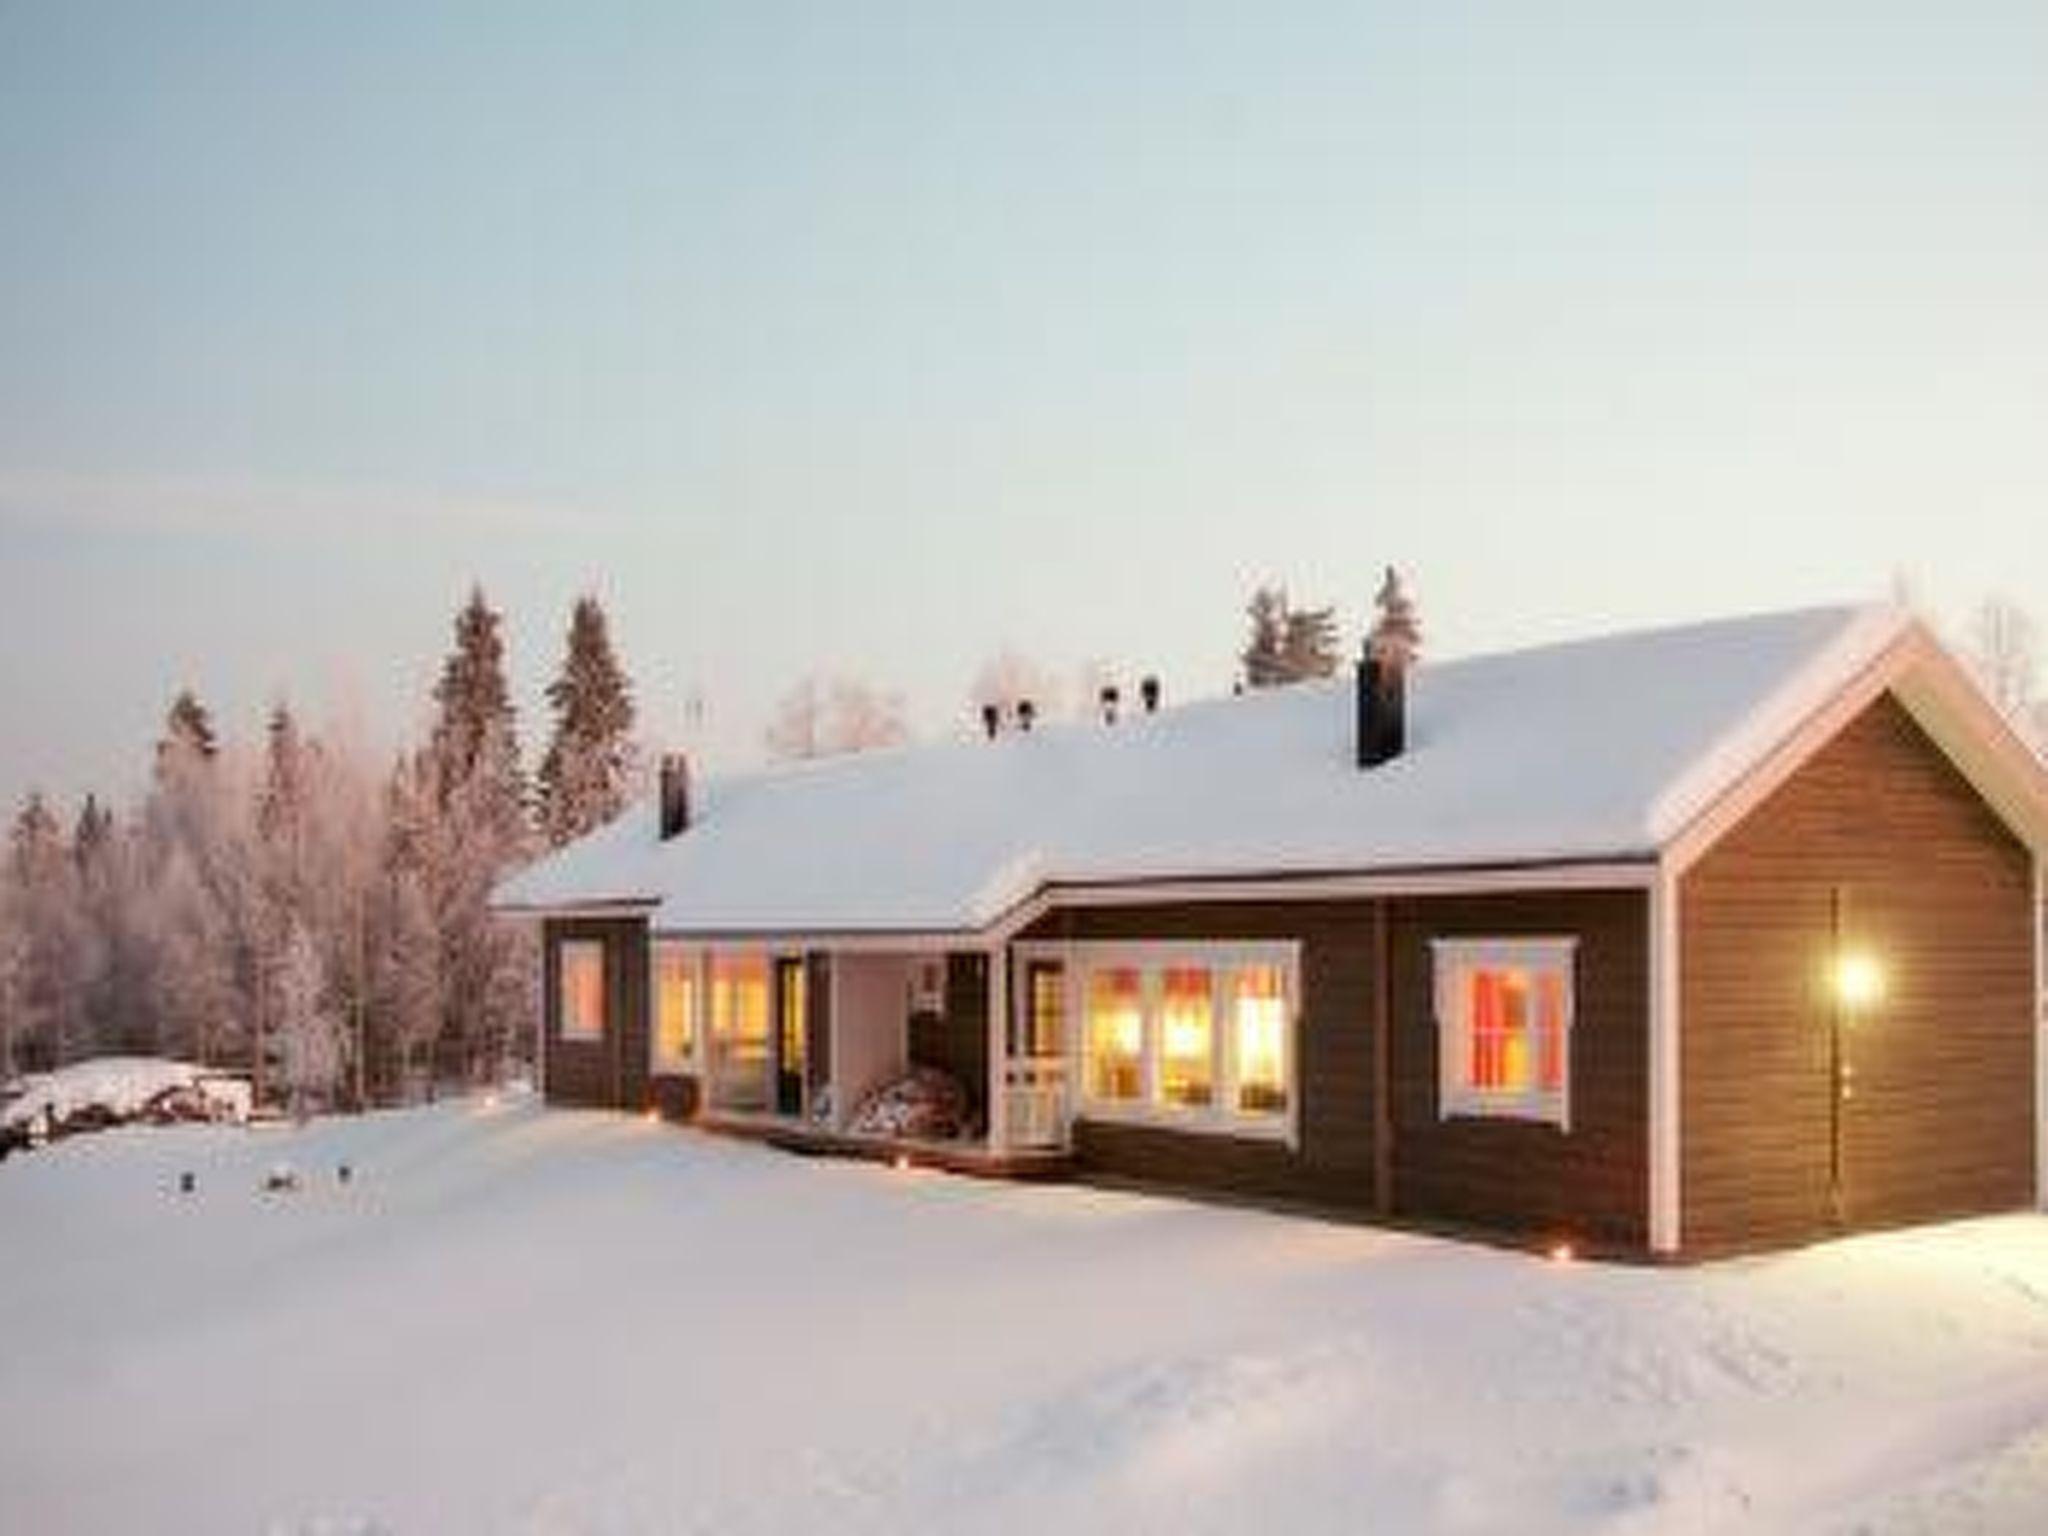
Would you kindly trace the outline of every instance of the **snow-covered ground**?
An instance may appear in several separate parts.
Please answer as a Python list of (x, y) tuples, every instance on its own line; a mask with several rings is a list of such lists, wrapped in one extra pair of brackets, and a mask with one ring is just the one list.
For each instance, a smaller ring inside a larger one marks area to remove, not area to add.
[[(642, 1121), (475, 1102), (286, 1129), (136, 1128), (65, 1142), (0, 1168), (0, 1531), (517, 1532), (1367, 1531), (2038, 1531), (2048, 1527), (2048, 1218), (2022, 1216), (1850, 1241), (1789, 1255), (1676, 1272), (1559, 1264), (1432, 1239), (1074, 1187), (1015, 1187), (787, 1155)], [(263, 1175), (284, 1159), (306, 1178), (299, 1194), (262, 1194)]]

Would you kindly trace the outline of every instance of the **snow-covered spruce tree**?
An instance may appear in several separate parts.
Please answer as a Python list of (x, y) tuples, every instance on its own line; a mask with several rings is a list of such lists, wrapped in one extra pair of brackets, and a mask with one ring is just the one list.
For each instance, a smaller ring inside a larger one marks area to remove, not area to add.
[(629, 681), (613, 650), (604, 611), (594, 596), (583, 596), (574, 605), (561, 671), (546, 693), (554, 718), (553, 735), (537, 774), (541, 833), (550, 847), (558, 847), (615, 818), (625, 805), (635, 758), (632, 733), (635, 716)]
[(80, 947), (80, 1004), (85, 1017), (85, 1035), (93, 1051), (153, 1054), (161, 1051), (150, 993), (150, 951), (147, 932), (145, 868), (138, 834), (118, 826), (112, 813), (89, 794), (75, 826), (71, 848), (77, 894)]
[(1289, 607), (1285, 588), (1270, 585), (1257, 588), (1247, 605), (1248, 635), (1240, 656), (1244, 683), (1251, 688), (1278, 686), (1293, 680), (1287, 672), (1286, 642)]
[(1330, 677), (1339, 665), (1339, 637), (1333, 608), (1324, 607), (1317, 609), (1292, 609), (1286, 613), (1282, 645), (1282, 670), (1287, 683)]
[(516, 1048), (528, 1039), (538, 995), (538, 953), (529, 932), (494, 920), (487, 903), (497, 881), (529, 855), (530, 843), (512, 706), (505, 676), (500, 617), (476, 589), (455, 620), (455, 642), (433, 694), (438, 709), (428, 750), (435, 809), (425, 885), (441, 931), (442, 1025), (437, 1042), (437, 1072), (473, 1080), (505, 1071)]
[(1368, 643), (1375, 654), (1404, 666), (1411, 665), (1418, 658), (1422, 644), (1422, 635), (1416, 609), (1395, 568), (1388, 566), (1376, 596), (1376, 619)]
[(373, 953), (371, 1031), (368, 1068), (373, 1096), (388, 1102), (410, 1098), (415, 1085), (431, 1079), (434, 1043), (439, 1035), (443, 1010), (441, 936), (429, 895), (439, 840), (429, 769), (424, 757), (400, 756), (388, 777), (383, 794), (382, 831), (371, 912)]
[(75, 873), (58, 821), (40, 791), (29, 793), (9, 830), (7, 891), (11, 902), (6, 925), (16, 937), (15, 971), (8, 1000), (12, 1013), (6, 1032), (17, 1064), (26, 1069), (42, 1069), (67, 1062), (82, 1052), (82, 1014), (79, 1004), (80, 957), (76, 916)]

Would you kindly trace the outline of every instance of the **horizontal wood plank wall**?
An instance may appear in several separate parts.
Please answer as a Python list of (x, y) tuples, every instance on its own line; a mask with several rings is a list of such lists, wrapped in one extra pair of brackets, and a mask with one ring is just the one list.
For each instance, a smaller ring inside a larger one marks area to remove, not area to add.
[[(639, 1109), (649, 1103), (649, 953), (646, 923), (638, 919), (548, 920), (543, 926), (543, 1006), (546, 1096), (549, 1102), (583, 1106)], [(560, 1033), (560, 946), (566, 940), (598, 940), (606, 946), (606, 1015), (604, 1035), (598, 1040), (565, 1040)], [(673, 1082), (663, 1089), (663, 1101), (675, 1101), (682, 1114), (681, 1100), (689, 1090)]]
[(1075, 1148), (1080, 1164), (1095, 1171), (1165, 1185), (1273, 1199), (1297, 1199), (1367, 1212), (1373, 1207), (1372, 903), (1356, 900), (1324, 903), (1220, 903), (1062, 910), (1046, 915), (1022, 937), (1029, 939), (1116, 940), (1291, 940), (1301, 942), (1302, 1017), (1295, 1046), (1301, 1097), (1299, 1150), (1268, 1140), (1084, 1120), (1076, 1126)]
[(1682, 1243), (1688, 1250), (1711, 1252), (1801, 1241), (1833, 1230), (1829, 1177), (1830, 893), (1842, 887), (1845, 941), (1883, 966), (1887, 996), (1845, 1036), (1855, 1095), (1843, 1106), (1846, 1223), (1861, 1228), (2023, 1206), (2031, 1200), (2034, 1167), (2029, 857), (1904, 709), (1888, 695), (1865, 711), (1681, 879)]
[[(1648, 904), (1645, 891), (1550, 891), (1390, 901), (1394, 1185), (1397, 1214), (1419, 1219), (1446, 1220), (1537, 1235), (1580, 1238), (1631, 1251), (1647, 1247)], [(1573, 1025), (1570, 1046), (1570, 1131), (1526, 1120), (1440, 1117), (1432, 939), (1458, 937), (1576, 936)]]
[[(1391, 1178), (1395, 1212), (1410, 1219), (1478, 1225), (1509, 1232), (1571, 1230), (1620, 1246), (1642, 1246), (1646, 1232), (1646, 897), (1639, 891), (1577, 891), (1389, 901)], [(1049, 914), (1022, 937), (1029, 939), (1293, 939), (1301, 944), (1302, 1009), (1297, 1049), (1302, 1100), (1299, 1149), (1254, 1140), (1084, 1120), (1076, 1126), (1076, 1151), (1084, 1168), (1149, 1182), (1267, 1198), (1297, 1199), (1370, 1213), (1375, 1207), (1373, 1138), (1375, 938), (1372, 900), (1304, 903), (1225, 903), (1067, 910)], [(1577, 934), (1581, 939), (1578, 1026), (1574, 1039), (1574, 1132), (1501, 1121), (1439, 1120), (1431, 938), (1458, 935)]]

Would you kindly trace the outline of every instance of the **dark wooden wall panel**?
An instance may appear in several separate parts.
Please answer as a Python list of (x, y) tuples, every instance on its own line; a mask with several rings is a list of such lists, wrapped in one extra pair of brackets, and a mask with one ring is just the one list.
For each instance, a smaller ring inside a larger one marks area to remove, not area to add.
[[(1644, 1099), (1646, 1089), (1647, 907), (1641, 891), (1597, 891), (1395, 900), (1389, 903), (1391, 1184), (1395, 1214), (1417, 1220), (1482, 1225), (1514, 1232), (1568, 1231), (1626, 1247), (1643, 1243), (1647, 1211)], [(1302, 1010), (1296, 1044), (1302, 1100), (1298, 1149), (1252, 1140), (1098, 1122), (1079, 1126), (1076, 1147), (1083, 1166), (1122, 1177), (1369, 1211), (1374, 1208), (1374, 1030), (1376, 970), (1373, 901), (1216, 903), (1060, 910), (1039, 921), (1024, 937), (1055, 939), (1293, 939), (1301, 944)], [(1437, 1117), (1436, 1033), (1429, 939), (1457, 935), (1577, 934), (1581, 940), (1577, 1031), (1574, 1038), (1574, 1130), (1568, 1137), (1545, 1125)]]
[(2031, 878), (2029, 857), (1901, 705), (1887, 695), (1865, 711), (1709, 853), (1681, 881), (1682, 1230), (1685, 1248), (1706, 1252), (1800, 1241), (1834, 1230), (1829, 1181), (1831, 891), (1843, 890), (1846, 942), (1878, 958), (1888, 979), (1885, 1000), (1846, 1033), (1855, 1094), (1843, 1108), (1846, 1224), (1877, 1226), (2022, 1206), (2032, 1199), (2034, 1175)]
[[(1599, 890), (1394, 899), (1390, 904), (1392, 970), (1393, 1180), (1397, 1213), (1636, 1249), (1647, 1244), (1648, 902), (1643, 890)], [(1570, 1054), (1570, 1130), (1524, 1120), (1440, 1117), (1432, 938), (1575, 935), (1574, 1017)]]
[[(544, 1090), (548, 1102), (586, 1106), (640, 1109), (649, 1103), (649, 955), (647, 927), (641, 919), (548, 920), (543, 927)], [(560, 1034), (559, 954), (562, 941), (595, 939), (606, 947), (606, 1017), (603, 1037), (593, 1041), (566, 1040)], [(664, 1092), (673, 1100), (682, 1090), (670, 1089)]]

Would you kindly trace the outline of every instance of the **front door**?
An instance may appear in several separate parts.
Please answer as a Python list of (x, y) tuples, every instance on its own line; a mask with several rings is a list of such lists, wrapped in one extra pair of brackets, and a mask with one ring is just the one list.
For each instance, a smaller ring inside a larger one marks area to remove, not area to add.
[(775, 988), (778, 1054), (777, 1059), (776, 1110), (783, 1115), (800, 1116), (804, 1111), (807, 1047), (808, 1041), (806, 967), (802, 956), (778, 957), (775, 967)]

